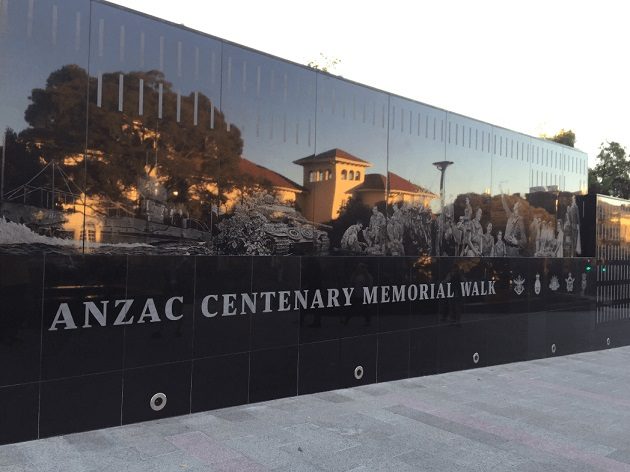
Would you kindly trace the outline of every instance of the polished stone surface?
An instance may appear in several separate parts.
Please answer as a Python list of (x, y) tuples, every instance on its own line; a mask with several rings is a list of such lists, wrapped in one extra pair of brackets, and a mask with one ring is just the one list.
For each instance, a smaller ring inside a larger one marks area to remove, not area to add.
[(630, 385), (627, 367), (630, 357), (630, 346), (615, 349), (557, 357), (364, 386), (234, 407), (202, 413), (4, 446), (0, 447), (0, 471), (169, 471), (178, 470), (201, 471), (529, 471), (575, 472), (580, 471), (630, 471), (630, 400), (627, 395)]
[[(569, 354), (630, 344), (630, 326), (622, 319), (597, 323), (593, 274), (586, 274), (587, 259), (459, 258), (248, 257), (226, 256), (171, 257), (163, 256), (51, 256), (29, 256), (27, 265), (15, 256), (2, 256), (0, 262), (13, 273), (0, 277), (0, 353), (7, 362), (0, 363), (0, 396), (7, 405), (31, 404), (38, 412), (26, 419), (15, 412), (0, 418), (0, 444), (108, 427), (239, 405), (374, 383)], [(291, 294), (295, 289), (305, 294), (323, 293), (321, 302), (295, 306), (272, 295), (252, 307), (243, 305), (244, 294)], [(149, 400), (160, 392), (170, 398), (159, 414), (151, 410)], [(430, 294), (429, 287), (453, 286), (452, 298)], [(393, 295), (396, 287), (407, 287), (406, 299)], [(425, 298), (408, 290), (423, 283)], [(353, 290), (340, 301), (335, 298), (344, 287)], [(570, 273), (581, 283), (569, 290)], [(366, 286), (371, 296), (363, 296)]]

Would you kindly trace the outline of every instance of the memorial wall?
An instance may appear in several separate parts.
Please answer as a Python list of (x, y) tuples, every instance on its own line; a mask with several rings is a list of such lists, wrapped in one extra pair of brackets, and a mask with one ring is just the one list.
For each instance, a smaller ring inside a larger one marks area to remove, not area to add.
[(515, 132), (356, 83), (100, 1), (78, 0), (0, 0), (0, 356), (0, 442), (14, 442), (337, 388), (607, 347), (626, 343), (617, 324), (601, 323), (597, 305), (599, 270), (595, 257), (593, 202), (586, 198), (587, 155), (579, 150)]

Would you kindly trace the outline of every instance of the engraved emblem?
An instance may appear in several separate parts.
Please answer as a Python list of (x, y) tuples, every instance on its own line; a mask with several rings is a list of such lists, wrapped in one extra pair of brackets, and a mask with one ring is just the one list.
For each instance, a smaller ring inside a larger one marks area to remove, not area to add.
[(558, 279), (558, 277), (554, 275), (554, 276), (551, 277), (551, 282), (550, 280), (549, 288), (553, 291), (557, 291), (557, 290), (560, 286)]
[(513, 281), (514, 285), (514, 290), (517, 295), (521, 295), (524, 291), (525, 289), (524, 285), (525, 283), (525, 279), (520, 275), (515, 279)]
[(539, 295), (541, 291), (541, 287), (540, 274), (537, 273), (536, 276), (536, 280), (534, 286), (534, 290), (536, 295)]
[(568, 275), (569, 276), (565, 279), (566, 283), (566, 286), (567, 292), (572, 292), (575, 279), (572, 275), (570, 271)]

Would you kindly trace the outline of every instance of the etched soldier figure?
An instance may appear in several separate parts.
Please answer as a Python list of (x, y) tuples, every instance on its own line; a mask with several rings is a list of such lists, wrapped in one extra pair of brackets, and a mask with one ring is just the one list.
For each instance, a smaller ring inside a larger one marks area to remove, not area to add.
[[(394, 205), (394, 213), (388, 222), (388, 236), (391, 242), (393, 237), (399, 236), (399, 245), (397, 241), (393, 246), (398, 246), (398, 251), (402, 251), (401, 255), (406, 253), (417, 254), (422, 253), (429, 254), (433, 254), (432, 250), (435, 246), (435, 255), (441, 255), (440, 245), (441, 239), (444, 235), (443, 230), (444, 226), (443, 221), (445, 216), (441, 215), (434, 221), (430, 211), (421, 206), (413, 206), (406, 202), (397, 209)], [(393, 255), (394, 247), (390, 247)], [(394, 225), (390, 227), (390, 222)], [(435, 234), (431, 233), (435, 230)]]
[(369, 226), (363, 232), (365, 238), (371, 248), (375, 248), (377, 252), (384, 253), (384, 247), (387, 240), (387, 232), (385, 216), (380, 212), (375, 205), (372, 209), (372, 215), (370, 218)]
[(506, 201), (504, 193), (501, 197), (502, 204), (508, 218), (507, 219), (506, 228), (504, 238), (507, 254), (510, 256), (518, 256), (522, 255), (522, 250), (526, 243), (526, 237), (523, 219), (519, 213), (520, 205), (519, 200), (515, 203), (512, 210), (510, 210)]
[(472, 219), (472, 206), (470, 205), (470, 201), (468, 197), (465, 197), (464, 212), (463, 216), (459, 216), (459, 217), (453, 228), (453, 232), (457, 246), (455, 253), (448, 255), (462, 256), (466, 256), (468, 255), (470, 240), (470, 223)]
[(545, 252), (543, 255), (551, 257), (555, 256), (555, 251), (556, 241), (555, 232), (552, 221), (546, 221), (545, 224), (545, 231), (544, 242)]
[(562, 257), (563, 237), (562, 225), (561, 220), (558, 220), (555, 232), (553, 228), (553, 223), (550, 221), (546, 221), (542, 222), (537, 245), (538, 249), (535, 255), (542, 257)]
[(357, 223), (347, 228), (342, 237), (341, 242), (341, 248), (345, 250), (356, 252), (362, 252), (361, 244), (358, 239), (358, 236), (361, 231), (363, 227), (362, 223), (358, 222)]
[(388, 234), (389, 238), (398, 241), (402, 241), (403, 235), (404, 225), (403, 214), (401, 210), (397, 205), (393, 205), (393, 213), (391, 217), (388, 222), (387, 229)]
[(567, 207), (564, 227), (566, 250), (565, 256), (570, 257), (581, 254), (581, 243), (579, 223), (579, 210), (576, 203), (575, 196), (572, 196), (571, 206)]
[(563, 257), (564, 232), (563, 229), (562, 220), (558, 218), (557, 225), (557, 234), (555, 252), (554, 256), (557, 257)]
[(471, 221), (471, 241), (475, 252), (478, 256), (482, 254), (483, 238), (483, 229), (481, 223), (482, 213), (483, 213), (481, 208), (478, 208), (476, 212), (475, 218)]
[(486, 229), (486, 233), (482, 237), (482, 256), (486, 257), (490, 257), (493, 255), (494, 245), (494, 237), (492, 234), (492, 222), (488, 222)]
[(478, 208), (474, 219), (470, 221), (464, 220), (464, 238), (461, 256), (482, 256), (482, 249), (483, 231), (480, 220), (481, 220), (482, 212), (481, 208)]
[(472, 242), (472, 235), (470, 226), (465, 224), (463, 227), (463, 239), (460, 252), (457, 253), (462, 256), (475, 256), (475, 249)]
[(504, 257), (507, 255), (505, 242), (503, 240), (503, 236), (502, 231), (499, 231), (497, 235), (497, 240), (493, 248), (493, 254), (491, 254), (495, 257)]
[(536, 254), (539, 256), (545, 256), (547, 247), (547, 242), (549, 238), (548, 224), (547, 221), (541, 221), (541, 223), (537, 247), (538, 245), (538, 251)]
[(404, 255), (403, 236), (404, 226), (403, 215), (398, 205), (393, 205), (393, 214), (389, 219), (387, 223), (388, 248), (388, 252), (393, 255)]

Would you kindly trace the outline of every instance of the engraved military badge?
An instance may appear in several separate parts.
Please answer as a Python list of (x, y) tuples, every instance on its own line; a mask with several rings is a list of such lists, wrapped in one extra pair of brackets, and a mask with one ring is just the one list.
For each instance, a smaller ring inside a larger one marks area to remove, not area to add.
[(537, 273), (536, 276), (536, 280), (534, 286), (534, 290), (536, 295), (539, 295), (541, 291), (541, 287), (540, 274)]
[(566, 284), (566, 288), (567, 292), (572, 292), (575, 279), (572, 275), (570, 271), (568, 275), (568, 276), (565, 280)]
[(515, 279), (513, 280), (514, 286), (514, 290), (517, 295), (521, 295), (523, 293), (525, 289), (524, 285), (525, 283), (525, 279), (520, 275)]
[(550, 280), (549, 288), (553, 291), (557, 291), (557, 290), (560, 286), (558, 279), (558, 277), (554, 275), (554, 276), (551, 277), (551, 282)]

